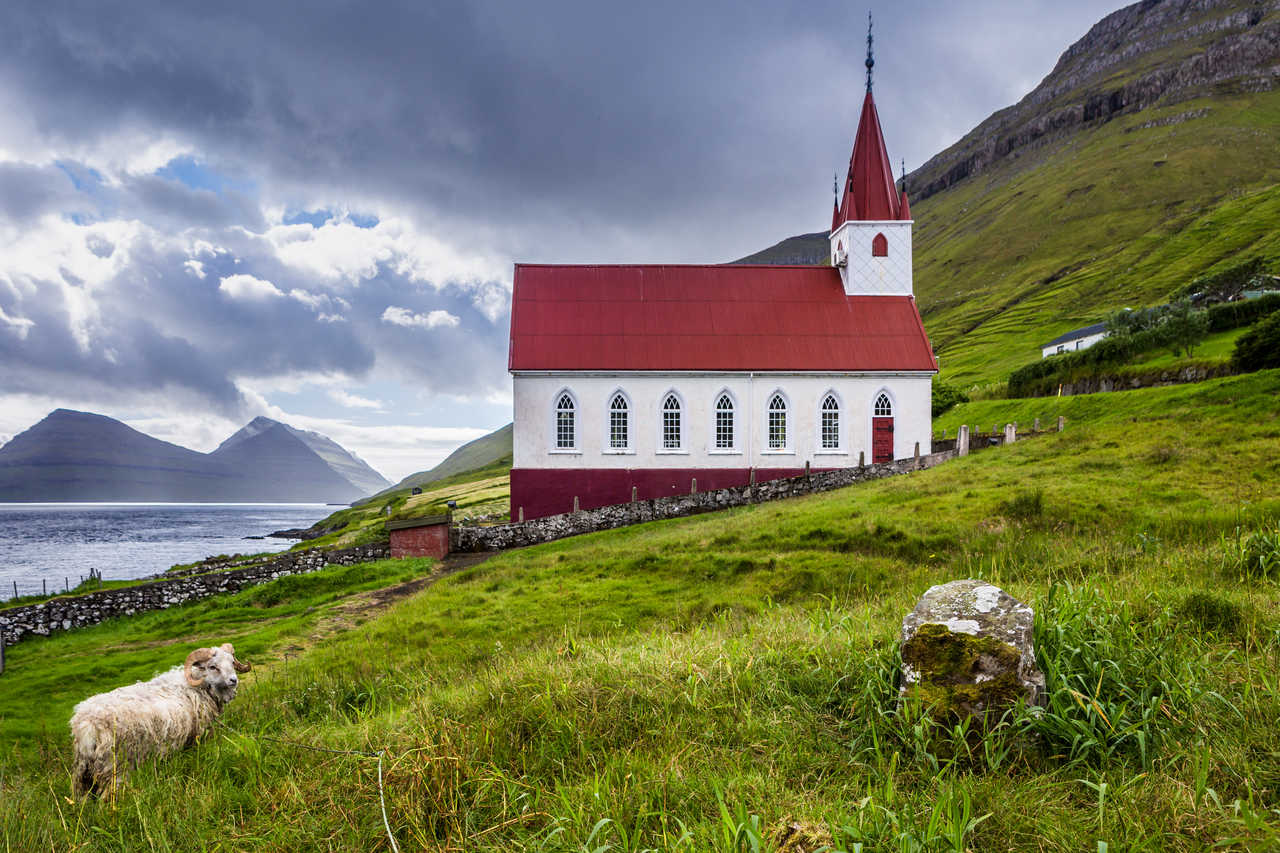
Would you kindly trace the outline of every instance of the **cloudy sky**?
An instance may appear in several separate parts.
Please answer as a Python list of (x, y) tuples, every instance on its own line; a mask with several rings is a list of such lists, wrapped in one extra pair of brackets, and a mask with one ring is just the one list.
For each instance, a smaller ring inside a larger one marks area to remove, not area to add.
[[(867, 4), (811, 3), (405, 2), (132, 3), (7, 0), (0, 28), (0, 443), (60, 406), (106, 413), (160, 438), (205, 451), (259, 413), (326, 433), (394, 479), (431, 466), (459, 444), (511, 420), (506, 344), (513, 262), (723, 262), (829, 223), (832, 172), (849, 157), (863, 85)], [(892, 156), (914, 168), (1036, 85), (1068, 45), (1119, 3), (1101, 0), (876, 4), (876, 100)]]

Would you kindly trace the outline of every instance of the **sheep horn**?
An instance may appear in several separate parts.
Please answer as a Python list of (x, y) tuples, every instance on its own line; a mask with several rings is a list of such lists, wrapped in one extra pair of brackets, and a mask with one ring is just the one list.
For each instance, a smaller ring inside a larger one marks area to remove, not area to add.
[(192, 670), (193, 665), (200, 663), (209, 659), (213, 656), (215, 650), (208, 648), (198, 648), (190, 653), (187, 657), (184, 663), (184, 673), (187, 681), (191, 686), (196, 687), (200, 686), (203, 682), (203, 678), (197, 678), (193, 675)]
[(234, 649), (231, 643), (225, 643), (220, 647), (233, 657), (233, 666), (236, 672), (242, 673), (250, 671), (252, 668), (251, 664), (242, 662), (235, 658)]

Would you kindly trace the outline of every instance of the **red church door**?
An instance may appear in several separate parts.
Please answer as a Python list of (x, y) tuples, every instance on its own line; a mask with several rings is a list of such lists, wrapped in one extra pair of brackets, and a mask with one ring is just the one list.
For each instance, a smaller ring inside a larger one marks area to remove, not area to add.
[(873, 407), (872, 416), (872, 463), (891, 462), (894, 457), (894, 410), (893, 403), (887, 392), (882, 392), (876, 397)]
[(894, 433), (894, 419), (891, 415), (887, 417), (873, 417), (872, 422), (873, 433), (872, 440), (873, 462), (877, 463), (893, 461)]

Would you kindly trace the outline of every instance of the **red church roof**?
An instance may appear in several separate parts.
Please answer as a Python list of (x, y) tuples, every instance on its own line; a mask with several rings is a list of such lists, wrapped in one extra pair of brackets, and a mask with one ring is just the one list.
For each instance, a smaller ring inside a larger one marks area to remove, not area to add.
[(510, 370), (727, 371), (802, 371), (937, 370), (937, 365), (912, 296), (845, 296), (838, 270), (827, 266), (681, 265), (570, 266), (517, 264), (515, 269), (509, 357)]
[(834, 219), (833, 230), (846, 221), (881, 221), (910, 219), (904, 192), (900, 194), (896, 186), (872, 93), (868, 88), (864, 102), (839, 209)]

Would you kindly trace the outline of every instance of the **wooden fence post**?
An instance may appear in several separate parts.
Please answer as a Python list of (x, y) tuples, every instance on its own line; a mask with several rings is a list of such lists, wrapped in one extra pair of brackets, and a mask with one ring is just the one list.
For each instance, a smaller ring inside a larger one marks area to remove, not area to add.
[(697, 494), (697, 482), (696, 478), (692, 478), (691, 485), (691, 490), (690, 494)]
[(1066, 419), (1065, 416), (1058, 416), (1057, 431), (1060, 432), (1064, 431)]
[(579, 503), (579, 498), (576, 494), (573, 499), (573, 512), (578, 512), (580, 504)]

